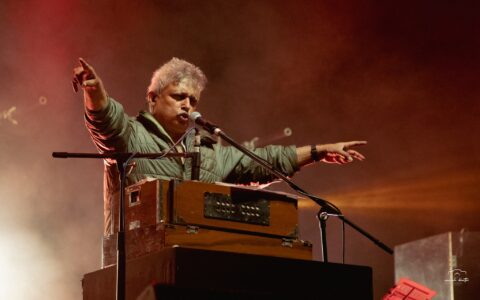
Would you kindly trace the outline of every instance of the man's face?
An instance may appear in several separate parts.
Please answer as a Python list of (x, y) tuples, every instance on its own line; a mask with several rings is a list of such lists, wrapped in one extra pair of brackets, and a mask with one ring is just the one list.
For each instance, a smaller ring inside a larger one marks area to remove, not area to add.
[(153, 99), (153, 105), (152, 114), (156, 119), (165, 129), (175, 142), (187, 130), (189, 123), (189, 114), (194, 111), (200, 97), (200, 92), (196, 90), (189, 80), (183, 80), (176, 84), (170, 84), (162, 90), (162, 92)]

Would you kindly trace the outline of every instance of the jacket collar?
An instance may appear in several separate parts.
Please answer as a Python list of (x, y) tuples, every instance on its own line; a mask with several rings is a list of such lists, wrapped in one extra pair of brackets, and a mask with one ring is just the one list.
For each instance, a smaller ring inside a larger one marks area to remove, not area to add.
[[(175, 142), (158, 121), (148, 112), (144, 111), (140, 111), (137, 117), (136, 116), (137, 121), (141, 123), (148, 131), (154, 134), (160, 138), (167, 141), (172, 144)], [(186, 137), (184, 141), (188, 152), (190, 149), (189, 145), (193, 143), (193, 138), (194, 134), (192, 130)]]
[(170, 136), (159, 122), (149, 113), (145, 111), (140, 111), (137, 117), (136, 116), (137, 121), (141, 123), (149, 132), (151, 132), (156, 135), (162, 139), (166, 140), (173, 144), (174, 143), (171, 137)]

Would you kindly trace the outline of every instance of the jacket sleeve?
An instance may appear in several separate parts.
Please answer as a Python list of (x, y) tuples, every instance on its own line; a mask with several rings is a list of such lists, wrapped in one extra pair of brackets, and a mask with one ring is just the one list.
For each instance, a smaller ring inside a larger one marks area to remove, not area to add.
[[(260, 165), (233, 147), (228, 147), (216, 145), (216, 149), (217, 168), (220, 168), (219, 173), (223, 174), (223, 181), (233, 183), (240, 183), (247, 184), (253, 182), (265, 183), (277, 179)], [(299, 168), (297, 161), (296, 146), (277, 146), (271, 145), (263, 148), (257, 148), (253, 150), (254, 153), (271, 163), (276, 169), (288, 176), (292, 176)]]
[(85, 123), (88, 130), (93, 141), (101, 153), (108, 151), (121, 151), (126, 148), (131, 130), (130, 119), (125, 113), (122, 105), (109, 97), (109, 101), (107, 107), (101, 111), (95, 112), (86, 110), (85, 115)]

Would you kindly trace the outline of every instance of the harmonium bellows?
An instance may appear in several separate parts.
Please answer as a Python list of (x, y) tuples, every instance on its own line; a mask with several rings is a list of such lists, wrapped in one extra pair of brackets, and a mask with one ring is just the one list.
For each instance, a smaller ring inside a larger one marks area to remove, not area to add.
[[(164, 248), (177, 246), (193, 248), (225, 251), (311, 260), (311, 244), (298, 238), (298, 214), (297, 197), (288, 194), (268, 191), (247, 187), (229, 185), (204, 183), (196, 181), (155, 180), (140, 183), (126, 187), (125, 194), (126, 247), (127, 259), (138, 257)], [(103, 250), (103, 266), (116, 263), (116, 234), (104, 237)], [(119, 228), (117, 223), (115, 229)]]

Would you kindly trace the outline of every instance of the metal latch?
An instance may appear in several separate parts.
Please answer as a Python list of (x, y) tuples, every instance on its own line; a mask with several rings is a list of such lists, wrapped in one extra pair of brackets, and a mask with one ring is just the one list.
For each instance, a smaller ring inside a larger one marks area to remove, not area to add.
[(186, 227), (186, 232), (189, 234), (197, 234), (199, 230), (199, 227), (198, 226), (188, 225)]
[(292, 248), (293, 246), (293, 240), (291, 239), (286, 238), (282, 238), (282, 241), (281, 246), (286, 247)]

